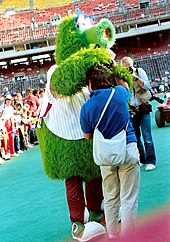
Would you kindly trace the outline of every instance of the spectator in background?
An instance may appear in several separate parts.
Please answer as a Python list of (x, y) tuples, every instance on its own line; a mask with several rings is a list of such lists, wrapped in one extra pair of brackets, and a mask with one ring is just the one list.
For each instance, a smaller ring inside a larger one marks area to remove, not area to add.
[(26, 151), (29, 147), (30, 148), (34, 146), (30, 145), (29, 141), (30, 139), (29, 134), (30, 136), (30, 131), (31, 117), (29, 117), (29, 111), (30, 107), (29, 104), (26, 103), (23, 107), (22, 109), (21, 120), (22, 125), (21, 128), (22, 134), (24, 138), (24, 148)]
[(41, 109), (42, 109), (43, 101), (44, 93), (44, 89), (41, 89), (39, 92), (39, 99), (40, 105), (39, 106), (38, 111), (37, 114), (38, 112), (38, 117), (39, 117)]
[[(39, 98), (39, 93), (38, 89), (33, 90), (33, 92), (29, 87), (27, 90), (27, 95), (29, 95), (22, 100), (25, 100), (30, 105), (29, 114), (28, 113), (29, 119), (34, 118), (36, 118), (38, 115), (40, 103), (38, 96)], [(28, 131), (29, 137), (28, 135), (28, 140), (31, 145), (35, 145), (39, 144), (38, 141), (36, 133), (36, 128), (37, 122), (38, 121), (30, 123), (30, 125)], [(25, 101), (24, 102), (25, 104)]]
[(21, 93), (17, 93), (16, 97), (16, 101), (21, 103), (22, 106), (23, 103), (23, 99)]
[[(142, 110), (142, 105), (144, 104), (140, 99), (140, 94), (139, 94), (135, 91), (135, 87), (133, 89), (130, 102), (130, 107), (135, 113), (135, 114), (132, 119), (132, 121), (135, 132), (137, 139), (137, 143), (139, 151), (140, 157), (140, 161), (141, 165), (147, 165), (145, 170), (150, 171), (156, 168), (156, 158), (154, 146), (152, 137), (151, 128), (151, 124), (150, 109), (149, 111), (144, 113)], [(121, 61), (122, 65), (127, 68), (131, 68), (133, 73), (132, 74), (134, 77), (134, 82), (141, 87), (148, 90), (151, 89), (149, 81), (146, 72), (141, 68), (135, 68), (133, 64), (133, 60), (129, 57), (124, 57)], [(141, 137), (141, 133), (144, 141), (144, 145), (143, 145)], [(140, 110), (140, 106), (142, 111), (138, 111), (136, 110)], [(145, 104), (148, 105), (147, 101)]]
[(4, 97), (8, 95), (10, 95), (10, 93), (8, 89), (8, 87), (4, 87), (3, 90), (3, 95)]
[(3, 105), (4, 101), (4, 97), (1, 93), (0, 95), (0, 106)]
[(44, 89), (41, 89), (39, 92), (39, 100), (41, 101), (43, 99), (44, 93)]
[(16, 92), (12, 92), (11, 94), (13, 102), (13, 104), (15, 104), (17, 99), (17, 93)]
[(37, 111), (39, 107), (40, 103), (38, 97), (34, 96), (31, 88), (27, 88), (27, 96), (23, 98), (23, 104), (25, 105), (26, 103), (30, 106), (29, 111), (31, 111), (31, 116), (33, 117), (37, 117)]
[(21, 149), (21, 144), (20, 146), (21, 141), (20, 138), (21, 134), (20, 130), (21, 126), (21, 110), (22, 106), (21, 103), (17, 102), (15, 102), (14, 107), (14, 124), (15, 128), (14, 135), (14, 144), (15, 152), (18, 154), (24, 153), (23, 152)]
[(7, 147), (7, 139), (6, 130), (4, 122), (1, 118), (0, 116), (0, 164), (3, 164), (4, 160), (6, 160), (10, 159), (10, 157), (5, 155), (5, 147)]
[(37, 97), (38, 99), (39, 97), (39, 90), (38, 89), (34, 89), (33, 91), (33, 95)]
[[(15, 153), (14, 146), (14, 135), (13, 133), (15, 128), (14, 125), (14, 109), (12, 105), (12, 97), (11, 95), (7, 95), (5, 98), (5, 100), (4, 105), (1, 105), (0, 110), (0, 115), (2, 119), (4, 122), (6, 130), (8, 134), (7, 147), (5, 147), (5, 155), (8, 155), (12, 157), (18, 156), (19, 155)], [(9, 149), (9, 154), (8, 151), (8, 147)]]

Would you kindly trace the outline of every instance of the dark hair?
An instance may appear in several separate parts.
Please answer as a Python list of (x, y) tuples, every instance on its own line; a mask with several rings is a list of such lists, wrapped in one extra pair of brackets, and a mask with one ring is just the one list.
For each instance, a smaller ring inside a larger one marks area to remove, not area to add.
[(107, 67), (106, 67), (102, 65), (96, 65), (96, 66), (89, 68), (86, 73), (86, 84), (89, 85), (89, 81), (91, 82), (91, 86), (92, 90), (99, 89), (105, 89), (110, 87), (113, 86), (113, 76)]
[(27, 88), (28, 89), (25, 91), (30, 92), (32, 93), (32, 89), (31, 88)]
[(35, 97), (39, 92), (39, 90), (38, 89), (34, 89), (32, 92)]

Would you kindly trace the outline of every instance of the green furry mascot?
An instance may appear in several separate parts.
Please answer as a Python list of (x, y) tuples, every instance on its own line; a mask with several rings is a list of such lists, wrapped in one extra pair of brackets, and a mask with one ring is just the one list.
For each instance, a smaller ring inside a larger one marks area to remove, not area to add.
[[(41, 113), (42, 121), (40, 129), (37, 129), (37, 133), (41, 151), (44, 169), (47, 176), (52, 179), (60, 179), (65, 180), (67, 200), (69, 209), (70, 217), (72, 224), (72, 234), (73, 238), (82, 241), (86, 241), (105, 232), (105, 228), (101, 225), (104, 221), (103, 211), (101, 209), (101, 204), (103, 200), (100, 171), (99, 167), (94, 163), (92, 153), (92, 141), (85, 140), (79, 122), (80, 109), (89, 97), (85, 82), (86, 76), (86, 71), (91, 67), (98, 64), (102, 64), (108, 66), (113, 62), (110, 53), (105, 49), (113, 46), (115, 39), (115, 32), (112, 23), (106, 19), (101, 19), (99, 23), (95, 25), (90, 17), (80, 14), (73, 16), (69, 16), (64, 18), (60, 24), (57, 31), (55, 56), (56, 60), (56, 64), (50, 68), (47, 74), (47, 83), (45, 96), (43, 102)], [(118, 66), (114, 69), (118, 76), (129, 76), (125, 69), (122, 73), (122, 68)], [(85, 207), (87, 207), (89, 214), (88, 223), (84, 223), (84, 215)], [(85, 182), (85, 199), (84, 197), (83, 182)], [(98, 44), (99, 48), (93, 48)]]

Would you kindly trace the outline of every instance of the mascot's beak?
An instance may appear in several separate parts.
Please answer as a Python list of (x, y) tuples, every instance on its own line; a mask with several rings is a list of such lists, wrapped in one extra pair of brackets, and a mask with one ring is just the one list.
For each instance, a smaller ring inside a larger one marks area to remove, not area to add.
[(96, 44), (103, 48), (111, 48), (115, 42), (115, 30), (113, 25), (111, 21), (107, 19), (101, 19), (98, 24), (94, 25), (90, 28), (86, 29), (83, 33), (85, 36), (85, 37), (89, 44)]

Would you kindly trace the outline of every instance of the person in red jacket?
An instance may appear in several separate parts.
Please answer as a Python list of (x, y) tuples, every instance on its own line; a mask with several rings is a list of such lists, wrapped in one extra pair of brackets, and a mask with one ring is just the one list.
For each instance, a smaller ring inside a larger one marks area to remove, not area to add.
[(30, 116), (35, 117), (37, 116), (37, 111), (40, 104), (38, 97), (34, 96), (31, 88), (28, 88), (26, 92), (27, 92), (26, 98), (25, 96), (23, 99), (23, 104), (27, 104), (25, 103), (29, 104), (30, 108), (29, 111), (33, 112), (32, 113), (32, 115)]
[[(40, 102), (38, 98), (38, 97), (33, 95), (33, 90), (31, 88), (27, 88), (27, 95), (24, 99), (23, 97), (23, 105), (28, 104), (30, 108), (29, 109), (30, 114), (30, 118), (37, 118), (39, 110)], [(28, 132), (29, 142), (31, 145), (35, 145), (39, 144), (38, 141), (36, 133), (36, 128), (35, 130), (36, 124), (36, 123), (32, 125), (31, 124), (29, 129)]]

